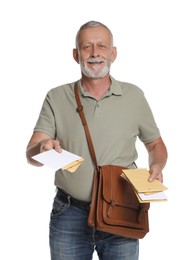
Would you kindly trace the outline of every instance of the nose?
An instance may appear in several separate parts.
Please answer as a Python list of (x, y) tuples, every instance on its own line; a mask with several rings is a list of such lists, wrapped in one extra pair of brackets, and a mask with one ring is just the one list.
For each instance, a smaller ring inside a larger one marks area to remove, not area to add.
[(97, 46), (92, 45), (94, 46), (92, 46), (91, 57), (99, 57), (100, 56), (99, 52), (99, 48), (98, 50)]

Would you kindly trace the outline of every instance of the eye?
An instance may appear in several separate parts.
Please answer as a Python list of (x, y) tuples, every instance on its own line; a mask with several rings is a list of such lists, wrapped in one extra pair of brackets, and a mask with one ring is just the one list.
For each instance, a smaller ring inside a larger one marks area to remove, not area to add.
[(85, 50), (91, 49), (91, 45), (84, 45), (83, 48)]
[(107, 46), (103, 44), (99, 44), (99, 46), (101, 49), (105, 49), (106, 47)]

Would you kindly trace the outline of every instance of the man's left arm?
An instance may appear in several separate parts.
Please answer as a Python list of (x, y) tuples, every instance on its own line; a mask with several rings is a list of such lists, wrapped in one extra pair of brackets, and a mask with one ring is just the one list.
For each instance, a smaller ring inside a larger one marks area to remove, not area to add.
[(150, 174), (149, 181), (154, 181), (152, 180), (157, 179), (161, 182), (163, 182), (163, 176), (162, 171), (166, 164), (167, 158), (168, 156), (166, 147), (161, 137), (152, 142), (151, 143), (145, 144), (145, 146), (148, 152), (149, 158), (149, 162)]

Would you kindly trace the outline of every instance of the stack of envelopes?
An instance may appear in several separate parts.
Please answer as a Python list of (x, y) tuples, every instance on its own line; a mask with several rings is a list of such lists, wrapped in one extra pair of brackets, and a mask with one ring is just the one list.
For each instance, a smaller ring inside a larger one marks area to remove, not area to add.
[(166, 188), (160, 181), (156, 179), (152, 182), (148, 181), (150, 174), (148, 170), (146, 169), (141, 169), (137, 168), (139, 169), (124, 169), (122, 175), (121, 175), (124, 179), (130, 183), (131, 183), (138, 198), (141, 203), (144, 203), (156, 201), (163, 201), (167, 200), (167, 198), (163, 190), (167, 190), (167, 186)]

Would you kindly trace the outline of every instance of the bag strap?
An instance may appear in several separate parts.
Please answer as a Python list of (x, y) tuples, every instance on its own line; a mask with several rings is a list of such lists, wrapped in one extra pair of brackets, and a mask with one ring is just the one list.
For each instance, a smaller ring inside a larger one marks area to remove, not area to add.
[(74, 90), (77, 106), (77, 112), (78, 112), (82, 122), (82, 124), (84, 128), (85, 133), (88, 144), (88, 145), (93, 162), (95, 167), (97, 171), (98, 172), (99, 172), (99, 168), (97, 162), (97, 160), (93, 144), (92, 140), (87, 123), (83, 109), (83, 107), (81, 103), (80, 98), (78, 91), (78, 85), (76, 81), (74, 88)]

